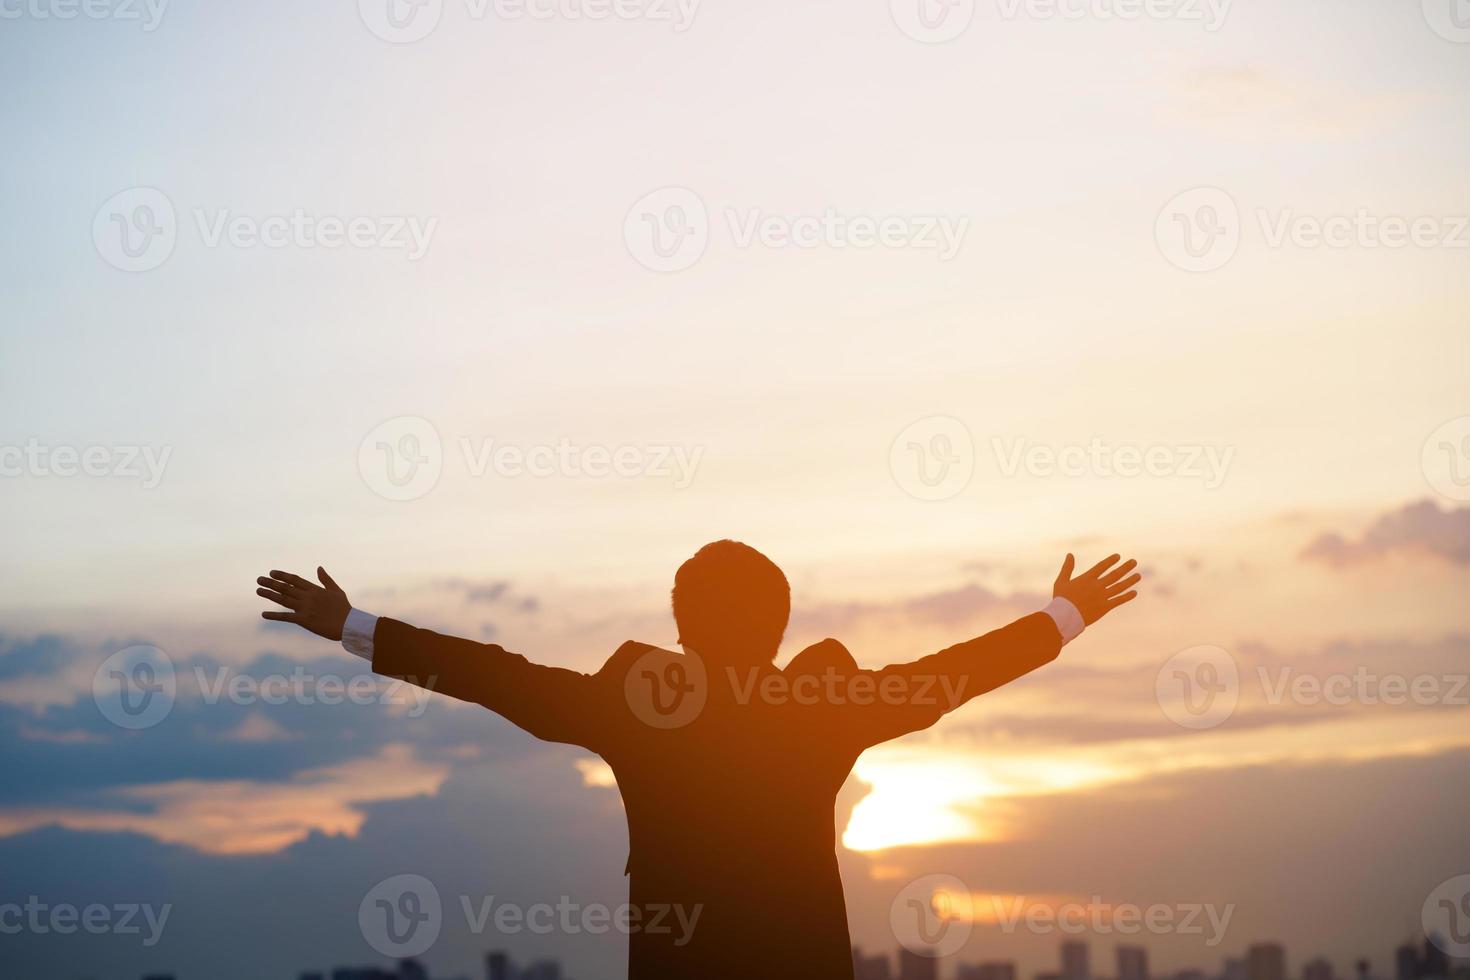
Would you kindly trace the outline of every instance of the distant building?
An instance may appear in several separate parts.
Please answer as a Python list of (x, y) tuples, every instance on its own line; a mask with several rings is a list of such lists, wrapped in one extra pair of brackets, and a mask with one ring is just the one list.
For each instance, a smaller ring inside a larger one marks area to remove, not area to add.
[(1443, 949), (1430, 938), (1426, 938), (1423, 948), (1423, 954), (1420, 960), (1420, 976), (1426, 980), (1443, 980), (1450, 976), (1450, 964), (1448, 956)]
[[(558, 961), (549, 959), (537, 961), (518, 969), (507, 953), (503, 951), (490, 951), (485, 958), (485, 971), (486, 980), (563, 980), (562, 968)], [(402, 980), (420, 980), (416, 976), (412, 978), (405, 974)]]
[(1147, 953), (1145, 948), (1137, 946), (1118, 945), (1116, 949), (1117, 971), (1117, 980), (1149, 980)]
[(1225, 958), (1222, 980), (1249, 980), (1247, 961), (1243, 958)]
[(977, 964), (961, 965), (958, 969), (956, 980), (1016, 980), (1016, 970), (1014, 962), (1008, 961), (994, 961)]
[(859, 947), (853, 946), (852, 950), (854, 974), (854, 980), (891, 980), (891, 966), (887, 955), (883, 954), (866, 955)]
[(551, 960), (540, 960), (529, 965), (519, 972), (518, 980), (561, 980), (561, 968), (558, 962)]
[(1395, 952), (1395, 972), (1396, 980), (1416, 980), (1420, 975), (1420, 966), (1417, 948), (1410, 942), (1406, 942), (1398, 947)]
[(1077, 941), (1063, 942), (1061, 948), (1061, 974), (1062, 980), (1091, 980), (1089, 949), (1085, 942)]
[(937, 980), (938, 974), (938, 959), (920, 954), (907, 949), (899, 949), (899, 980)]
[(399, 962), (398, 973), (399, 980), (429, 980), (429, 975), (427, 971), (418, 961), (411, 959), (406, 959)]
[(298, 975), (298, 980), (325, 980), (325, 974), (318, 972), (303, 972)]
[(1286, 980), (1286, 962), (1284, 947), (1277, 943), (1261, 943), (1252, 945), (1247, 949), (1246, 962), (1248, 980)]
[(1319, 957), (1309, 961), (1303, 966), (1302, 980), (1334, 980), (1333, 968), (1327, 960)]
[(331, 975), (332, 980), (397, 980), (395, 973), (373, 967), (351, 968), (340, 968), (333, 968)]

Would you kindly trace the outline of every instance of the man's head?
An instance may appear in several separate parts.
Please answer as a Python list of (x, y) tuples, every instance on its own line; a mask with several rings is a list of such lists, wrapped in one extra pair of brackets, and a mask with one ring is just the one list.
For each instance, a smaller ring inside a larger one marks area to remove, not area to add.
[(767, 663), (774, 659), (789, 618), (791, 594), (787, 580), (779, 568), (759, 551), (739, 542), (724, 540), (706, 545), (678, 569), (672, 594), (673, 613), (680, 633), (679, 642), (702, 655), (722, 662)]

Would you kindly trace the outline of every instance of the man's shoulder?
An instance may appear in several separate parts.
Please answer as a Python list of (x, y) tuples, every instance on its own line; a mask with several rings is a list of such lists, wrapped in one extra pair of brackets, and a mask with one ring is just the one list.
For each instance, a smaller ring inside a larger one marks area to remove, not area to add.
[[(783, 670), (787, 675), (820, 674), (835, 670), (842, 674), (856, 673), (859, 669), (854, 657), (840, 641), (829, 637), (806, 647), (793, 658)], [(688, 654), (629, 639), (619, 646), (597, 673), (601, 676), (623, 677), (637, 665), (648, 665), (654, 667), (668, 663), (689, 663)]]
[(684, 654), (639, 641), (629, 640), (621, 644), (608, 658), (598, 673), (623, 675), (636, 664), (643, 660), (662, 660), (666, 658), (682, 658)]
[(807, 647), (795, 656), (783, 671), (789, 675), (810, 674), (820, 674), (835, 670), (841, 674), (855, 673), (858, 669), (856, 662), (852, 655), (840, 641), (829, 637)]

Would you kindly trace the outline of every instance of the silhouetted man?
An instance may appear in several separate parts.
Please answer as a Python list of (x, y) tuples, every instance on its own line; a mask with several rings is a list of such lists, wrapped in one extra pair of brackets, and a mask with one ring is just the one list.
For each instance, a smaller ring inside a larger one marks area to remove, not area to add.
[[(357, 610), (323, 568), (317, 570), (321, 585), (279, 570), (259, 579), (258, 593), (290, 611), (262, 613), (265, 619), (296, 623), (372, 661), (373, 671), (488, 707), (539, 738), (581, 746), (603, 757), (616, 775), (628, 818), (630, 902), (642, 921), (630, 923), (630, 980), (743, 978), (851, 978), (852, 970), (844, 900), (835, 852), (834, 799), (860, 753), (868, 747), (933, 725), (943, 714), (1056, 658), (1063, 645), (1105, 614), (1136, 597), (1136, 562), (1114, 555), (1073, 579), (1074, 556), (1066, 556), (1048, 607), (998, 630), (909, 663), (862, 671), (842, 644), (828, 638), (800, 652), (783, 671), (773, 665), (790, 614), (789, 584), (777, 565), (747, 545), (722, 540), (701, 549), (677, 571), (671, 600), (683, 654), (625, 642), (594, 676), (535, 664), (496, 645), (449, 637)], [(662, 908), (663, 928), (652, 926)]]

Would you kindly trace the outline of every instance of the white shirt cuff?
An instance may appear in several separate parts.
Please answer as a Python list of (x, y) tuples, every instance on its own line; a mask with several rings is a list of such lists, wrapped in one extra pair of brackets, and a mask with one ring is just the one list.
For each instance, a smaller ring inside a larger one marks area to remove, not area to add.
[(349, 613), (343, 626), (342, 645), (348, 652), (372, 662), (373, 657), (374, 637), (378, 617), (353, 607)]
[(1073, 603), (1063, 597), (1055, 597), (1042, 611), (1051, 617), (1061, 635), (1063, 646), (1074, 639), (1083, 632), (1085, 625), (1082, 615)]

